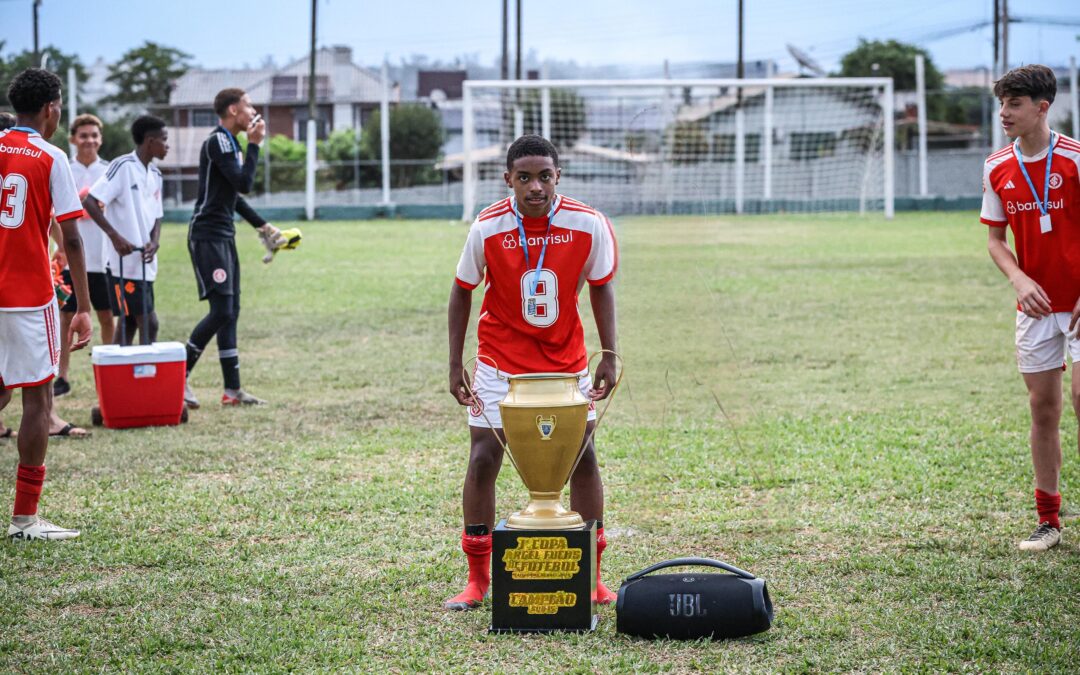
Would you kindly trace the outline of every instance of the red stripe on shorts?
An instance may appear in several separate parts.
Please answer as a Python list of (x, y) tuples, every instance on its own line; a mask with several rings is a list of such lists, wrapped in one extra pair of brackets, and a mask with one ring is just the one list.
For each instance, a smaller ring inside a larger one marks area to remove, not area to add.
[(56, 365), (58, 362), (58, 356), (55, 341), (55, 329), (54, 318), (52, 314), (51, 305), (43, 310), (47, 335), (47, 339), (50, 356), (50, 365)]

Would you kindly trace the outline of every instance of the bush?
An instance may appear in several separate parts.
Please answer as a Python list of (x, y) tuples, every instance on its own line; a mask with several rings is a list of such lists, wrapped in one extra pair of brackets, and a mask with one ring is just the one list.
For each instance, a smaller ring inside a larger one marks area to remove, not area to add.
[[(406, 104), (393, 107), (390, 112), (390, 156), (392, 163), (401, 160), (430, 160), (430, 163), (410, 165), (392, 165), (392, 184), (396, 187), (406, 187), (417, 185), (441, 183), (441, 176), (434, 168), (434, 162), (439, 156), (443, 141), (443, 131), (441, 119), (437, 111), (420, 104)], [(361, 159), (381, 160), (381, 121), (380, 112), (376, 111), (371, 116), (363, 130), (361, 138)]]

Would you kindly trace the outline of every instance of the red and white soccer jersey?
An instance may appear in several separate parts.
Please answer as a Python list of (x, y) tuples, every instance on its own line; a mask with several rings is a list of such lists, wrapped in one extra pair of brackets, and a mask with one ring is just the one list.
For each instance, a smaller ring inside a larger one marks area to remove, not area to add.
[[(617, 245), (611, 223), (603, 214), (579, 202), (563, 196), (557, 196), (549, 234), (548, 217), (522, 219), (527, 242), (521, 241), (513, 198), (501, 200), (481, 212), (471, 227), (456, 273), (456, 282), (469, 291), (485, 281), (485, 291), (478, 326), (478, 355), (492, 358), (503, 373), (547, 372), (577, 373), (587, 369), (583, 328), (578, 309), (578, 294), (586, 281), (591, 285), (604, 285), (613, 279), (618, 263)], [(534, 297), (530, 288), (546, 237), (547, 246)], [(528, 245), (528, 268), (522, 247)]]
[(45, 141), (37, 132), (31, 133), (19, 128), (13, 128), (0, 133), (0, 312), (42, 309), (55, 299), (48, 247), (51, 214), (55, 212), (58, 222), (84, 216), (67, 157), (61, 150)]
[[(1045, 290), (1050, 299), (1052, 312), (1071, 312), (1080, 296), (1080, 141), (1055, 133), (1049, 187), (1048, 212), (1051, 219), (1051, 231), (1043, 233), (1040, 226), (1040, 212), (1036, 199), (1021, 170), (1012, 145), (991, 154), (984, 163), (981, 222), (992, 227), (1011, 227), (1019, 267)], [(1040, 201), (1043, 197), (1046, 174), (1046, 150), (1033, 157), (1024, 157), (1024, 164)]]

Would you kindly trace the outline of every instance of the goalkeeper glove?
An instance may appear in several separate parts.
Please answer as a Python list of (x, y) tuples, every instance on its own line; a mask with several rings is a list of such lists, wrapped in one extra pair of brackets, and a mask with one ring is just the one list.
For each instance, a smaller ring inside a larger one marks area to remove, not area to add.
[(277, 249), (285, 243), (285, 239), (280, 230), (268, 223), (258, 228), (258, 234), (260, 241), (266, 250), (268, 254), (272, 255)]
[(263, 263), (270, 263), (277, 252), (283, 250), (291, 250), (298, 247), (302, 239), (302, 232), (297, 228), (293, 228), (278, 232), (281, 243), (272, 250), (268, 250), (263, 259)]

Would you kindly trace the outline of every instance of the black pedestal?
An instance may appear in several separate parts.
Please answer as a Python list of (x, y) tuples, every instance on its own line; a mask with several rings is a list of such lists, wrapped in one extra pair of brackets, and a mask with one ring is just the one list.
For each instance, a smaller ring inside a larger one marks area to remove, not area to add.
[(587, 521), (585, 530), (528, 530), (508, 529), (503, 519), (494, 529), (492, 556), (492, 620), (490, 631), (497, 633), (515, 632), (590, 631), (595, 629), (597, 617), (594, 599), (596, 587), (596, 521)]

